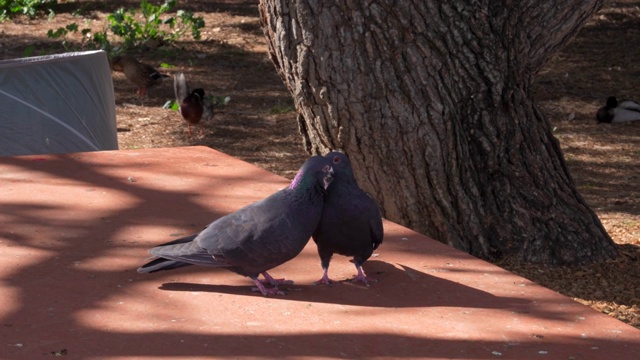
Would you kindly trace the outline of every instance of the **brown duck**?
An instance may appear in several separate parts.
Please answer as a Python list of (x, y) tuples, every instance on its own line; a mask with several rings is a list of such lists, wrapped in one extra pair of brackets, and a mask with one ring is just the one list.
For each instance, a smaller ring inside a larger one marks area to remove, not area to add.
[(191, 125), (199, 124), (200, 128), (199, 136), (203, 134), (203, 127), (201, 121), (203, 119), (207, 120), (213, 117), (213, 112), (212, 103), (205, 98), (205, 91), (201, 88), (197, 88), (191, 91), (190, 91), (185, 77), (183, 73), (178, 73), (174, 79), (174, 88), (176, 99), (178, 103), (181, 116), (188, 124), (188, 129), (189, 135), (192, 135)]
[(115, 56), (111, 61), (111, 69), (114, 71), (123, 72), (127, 79), (138, 87), (138, 94), (142, 96), (146, 95), (149, 88), (158, 84), (162, 81), (163, 78), (169, 77), (170, 76), (159, 72), (151, 66), (140, 62), (129, 55)]

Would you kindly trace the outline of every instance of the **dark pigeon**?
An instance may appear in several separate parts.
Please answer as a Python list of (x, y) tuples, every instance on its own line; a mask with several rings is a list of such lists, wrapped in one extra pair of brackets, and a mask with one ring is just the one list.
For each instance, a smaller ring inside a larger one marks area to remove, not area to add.
[(207, 121), (213, 117), (213, 105), (210, 100), (210, 98), (205, 96), (205, 91), (201, 88), (197, 88), (191, 91), (190, 90), (186, 78), (183, 73), (178, 73), (174, 79), (174, 90), (177, 102), (179, 106), (179, 111), (182, 117), (188, 124), (188, 131), (189, 135), (192, 135), (191, 125), (199, 124), (200, 128), (199, 136), (203, 134), (203, 126), (201, 120)]
[(383, 239), (383, 228), (381, 215), (378, 207), (374, 200), (357, 185), (350, 162), (346, 155), (340, 152), (331, 152), (324, 157), (331, 161), (334, 172), (334, 180), (326, 198), (320, 223), (312, 235), (316, 244), (324, 272), (322, 277), (316, 284), (323, 283), (329, 285), (333, 282), (328, 276), (328, 270), (331, 257), (335, 253), (347, 256), (353, 256), (353, 261), (357, 269), (357, 274), (351, 281), (360, 281), (368, 286), (371, 279), (367, 278), (363, 271), (361, 266), (381, 244)]
[[(273, 279), (267, 271), (293, 258), (301, 252), (320, 220), (326, 190), (333, 179), (331, 159), (315, 155), (305, 162), (289, 186), (264, 199), (242, 208), (211, 223), (199, 233), (152, 248), (148, 252), (157, 258), (139, 268), (138, 272), (147, 273), (193, 265), (201, 265), (222, 267), (239, 274), (251, 278), (263, 295), (274, 294), (284, 294), (278, 290), (278, 284), (293, 283), (282, 279)], [(268, 282), (274, 287), (268, 289), (263, 285)], [(265, 277), (265, 281), (258, 280), (259, 273)]]

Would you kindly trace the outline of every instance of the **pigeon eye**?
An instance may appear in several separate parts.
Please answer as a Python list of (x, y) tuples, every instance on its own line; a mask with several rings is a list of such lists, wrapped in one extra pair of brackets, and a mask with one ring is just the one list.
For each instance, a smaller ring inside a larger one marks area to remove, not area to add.
[(330, 166), (326, 165), (325, 165), (322, 170), (324, 172), (328, 172), (330, 170)]
[(335, 156), (333, 159), (333, 163), (336, 164), (340, 162), (341, 160), (342, 159), (338, 156)]

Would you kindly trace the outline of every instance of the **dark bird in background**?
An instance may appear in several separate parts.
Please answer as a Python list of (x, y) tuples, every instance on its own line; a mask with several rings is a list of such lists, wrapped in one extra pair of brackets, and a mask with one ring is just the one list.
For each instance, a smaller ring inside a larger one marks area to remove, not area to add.
[(640, 120), (640, 104), (630, 100), (626, 100), (619, 103), (616, 97), (611, 96), (606, 100), (606, 105), (602, 107), (597, 111), (596, 118), (598, 123), (610, 123), (627, 122)]
[(162, 79), (170, 76), (159, 72), (151, 66), (140, 62), (131, 56), (125, 55), (121, 56), (115, 56), (111, 61), (111, 69), (114, 71), (123, 72), (127, 79), (138, 87), (138, 94), (141, 96), (145, 96), (150, 88), (160, 83)]
[(180, 113), (183, 119), (187, 122), (189, 127), (188, 129), (189, 135), (192, 135), (191, 126), (197, 124), (201, 125), (199, 135), (203, 133), (202, 119), (207, 120), (212, 118), (213, 114), (213, 106), (210, 100), (205, 97), (205, 91), (201, 88), (197, 88), (191, 91), (190, 91), (185, 77), (183, 73), (178, 73), (174, 79), (174, 90)]
[[(202, 265), (225, 268), (238, 274), (251, 278), (262, 294), (284, 294), (277, 289), (279, 284), (293, 283), (282, 279), (273, 279), (267, 271), (293, 258), (301, 252), (319, 223), (326, 191), (333, 179), (330, 159), (315, 156), (308, 159), (302, 166), (289, 186), (264, 199), (242, 208), (213, 222), (200, 232), (150, 249), (149, 253), (157, 258), (137, 269), (141, 273), (147, 273), (193, 265)], [(273, 285), (273, 288), (265, 288), (266, 283)], [(265, 277), (264, 281), (257, 278), (261, 274)]]
[(324, 157), (332, 163), (334, 171), (334, 181), (325, 199), (321, 220), (313, 235), (321, 261), (321, 265), (324, 271), (323, 276), (316, 284), (323, 284), (329, 285), (333, 282), (328, 275), (329, 263), (334, 253), (352, 257), (357, 270), (357, 274), (351, 281), (359, 281), (368, 286), (371, 279), (367, 278), (363, 271), (361, 266), (383, 242), (383, 228), (381, 215), (378, 207), (374, 200), (357, 185), (350, 162), (346, 155), (340, 152), (331, 152)]

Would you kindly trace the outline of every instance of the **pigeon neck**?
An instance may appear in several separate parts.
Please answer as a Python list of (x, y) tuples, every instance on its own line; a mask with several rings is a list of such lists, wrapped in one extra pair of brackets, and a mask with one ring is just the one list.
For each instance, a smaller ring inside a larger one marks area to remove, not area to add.
[(297, 188), (302, 181), (302, 180), (304, 173), (301, 169), (296, 175), (289, 186), (289, 189), (293, 189)]

